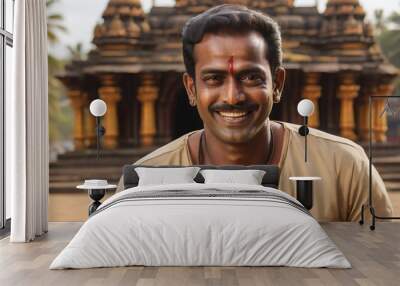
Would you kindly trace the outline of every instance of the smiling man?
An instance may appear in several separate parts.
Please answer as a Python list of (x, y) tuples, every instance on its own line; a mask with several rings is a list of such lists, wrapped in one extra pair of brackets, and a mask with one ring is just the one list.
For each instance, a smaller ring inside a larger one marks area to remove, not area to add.
[[(204, 125), (204, 129), (191, 132), (156, 150), (135, 163), (143, 165), (192, 165), (196, 164), (235, 165), (272, 164), (278, 165), (281, 171), (279, 189), (295, 197), (295, 184), (289, 180), (289, 176), (320, 176), (323, 180), (315, 183), (313, 215), (321, 221), (354, 221), (359, 218), (361, 205), (367, 201), (368, 191), (368, 160), (363, 149), (352, 141), (313, 129), (308, 136), (309, 151), (308, 162), (304, 163), (304, 138), (297, 133), (299, 126), (283, 122), (276, 122), (268, 119), (274, 104), (280, 101), (285, 79), (285, 71), (282, 65), (281, 37), (278, 25), (268, 16), (242, 6), (232, 5), (222, 5), (213, 8), (189, 20), (183, 30), (183, 53), (186, 73), (182, 76), (191, 106), (196, 106)], [(393, 210), (384, 185), (378, 173), (374, 169), (373, 193), (377, 213), (381, 215), (390, 215)], [(122, 178), (118, 190), (122, 190)]]

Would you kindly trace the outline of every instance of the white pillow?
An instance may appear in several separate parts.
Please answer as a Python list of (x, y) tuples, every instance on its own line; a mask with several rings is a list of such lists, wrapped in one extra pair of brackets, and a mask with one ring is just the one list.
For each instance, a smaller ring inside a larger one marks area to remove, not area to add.
[(137, 172), (139, 179), (138, 186), (154, 185), (173, 184), (195, 183), (194, 179), (201, 168), (197, 167), (193, 167), (173, 168), (164, 167), (156, 168), (136, 167), (135, 170)]
[(228, 170), (208, 169), (199, 171), (205, 179), (205, 183), (227, 183), (244, 184), (257, 185), (261, 185), (264, 176), (266, 172), (262, 170)]

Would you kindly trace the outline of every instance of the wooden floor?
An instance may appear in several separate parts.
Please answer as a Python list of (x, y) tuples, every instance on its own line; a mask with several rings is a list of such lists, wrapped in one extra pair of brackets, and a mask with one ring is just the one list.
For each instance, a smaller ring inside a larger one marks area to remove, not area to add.
[(11, 244), (7, 238), (0, 241), (0, 285), (5, 286), (30, 285), (66, 285), (70, 286), (81, 285), (133, 285), (142, 286), (165, 285), (169, 286), (190, 285), (225, 285), (229, 286), (242, 285), (291, 285), (380, 285), (384, 286), (399, 285), (400, 261), (400, 223), (383, 222), (378, 224), (376, 231), (372, 232), (367, 226), (360, 226), (354, 223), (329, 223), (323, 224), (324, 229), (343, 252), (352, 264), (353, 268), (348, 270), (332, 269), (313, 269), (278, 267), (132, 267), (89, 269), (83, 270), (48, 270), (50, 263), (63, 248), (78, 230), (82, 223), (50, 223), (49, 233), (31, 243), (25, 244)]

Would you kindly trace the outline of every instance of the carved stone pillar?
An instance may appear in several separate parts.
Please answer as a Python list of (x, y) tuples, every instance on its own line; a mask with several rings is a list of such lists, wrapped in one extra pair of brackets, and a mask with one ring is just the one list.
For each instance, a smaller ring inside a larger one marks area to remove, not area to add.
[(306, 73), (305, 84), (303, 90), (303, 98), (308, 99), (312, 101), (315, 107), (314, 112), (310, 118), (309, 116), (309, 126), (314, 128), (318, 128), (320, 123), (319, 120), (319, 106), (318, 102), (321, 95), (321, 87), (319, 84), (320, 75), (317, 73), (308, 73), (307, 75)]
[[(369, 141), (369, 97), (375, 95), (377, 91), (376, 83), (368, 83), (364, 88), (362, 97), (359, 102), (358, 111), (358, 119), (357, 123), (358, 129), (359, 139), (363, 141)], [(372, 127), (374, 126), (375, 114), (374, 116), (375, 110), (372, 106), (371, 115), (372, 113)], [(375, 139), (374, 132), (372, 132), (372, 141), (376, 140)], [(374, 103), (374, 101), (371, 102)]]
[(359, 85), (355, 83), (355, 75), (351, 73), (346, 73), (340, 76), (340, 84), (338, 89), (337, 96), (340, 100), (340, 121), (339, 125), (340, 131), (340, 135), (347, 138), (351, 140), (356, 140), (357, 136), (354, 131), (355, 126), (354, 113), (354, 100), (358, 95), (359, 89), (360, 89)]
[(119, 132), (118, 125), (118, 121), (117, 104), (121, 98), (120, 92), (120, 88), (118, 87), (114, 77), (110, 75), (106, 75), (101, 77), (102, 87), (99, 88), (99, 96), (107, 105), (107, 111), (103, 119), (103, 124), (106, 130), (106, 133), (104, 137), (104, 142), (103, 144), (106, 149), (115, 149), (118, 145)]
[(85, 115), (85, 143), (86, 147), (95, 147), (96, 145), (96, 118), (90, 113), (90, 109), (89, 109), (91, 101), (89, 100), (88, 96), (86, 96)]
[[(374, 112), (373, 113), (374, 117), (373, 126), (374, 138), (376, 142), (386, 142), (387, 138), (386, 133), (388, 129), (387, 118), (389, 110), (385, 111), (387, 98), (378, 99), (374, 99), (373, 104), (373, 108)], [(376, 96), (389, 96), (392, 94), (394, 87), (392, 84), (380, 84), (377, 89)]]
[(67, 94), (69, 98), (70, 99), (74, 114), (74, 125), (73, 134), (74, 144), (75, 150), (80, 150), (84, 149), (84, 108), (85, 100), (80, 90), (76, 89), (70, 89), (72, 90), (68, 90)]
[(154, 138), (156, 134), (156, 123), (155, 106), (155, 102), (158, 97), (158, 89), (155, 84), (155, 80), (153, 74), (144, 74), (142, 79), (142, 83), (139, 89), (137, 98), (141, 103), (141, 123), (140, 128), (141, 144), (144, 146), (149, 146), (154, 144)]

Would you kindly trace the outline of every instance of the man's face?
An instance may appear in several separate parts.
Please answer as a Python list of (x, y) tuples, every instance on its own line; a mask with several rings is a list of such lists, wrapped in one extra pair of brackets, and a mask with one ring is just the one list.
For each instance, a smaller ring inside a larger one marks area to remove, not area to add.
[[(184, 76), (184, 81), (189, 97), (190, 102), (197, 105), (198, 112), (204, 123), (204, 127), (220, 140), (227, 143), (245, 143), (252, 139), (263, 127), (271, 111), (274, 101), (278, 102), (283, 85), (284, 77), (284, 72), (273, 82), (269, 63), (266, 58), (267, 46), (262, 36), (255, 31), (243, 34), (206, 34), (201, 42), (195, 45), (194, 53), (195, 57), (195, 81), (186, 74)], [(278, 94), (274, 94), (277, 90)]]

